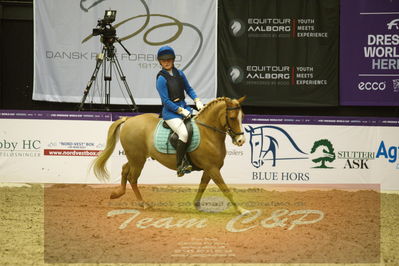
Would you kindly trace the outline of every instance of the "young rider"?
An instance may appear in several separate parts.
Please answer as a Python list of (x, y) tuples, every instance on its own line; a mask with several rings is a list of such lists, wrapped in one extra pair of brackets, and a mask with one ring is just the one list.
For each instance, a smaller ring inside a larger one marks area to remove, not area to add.
[(162, 112), (162, 117), (168, 125), (178, 136), (176, 160), (177, 162), (177, 175), (181, 176), (192, 171), (192, 166), (184, 159), (187, 149), (188, 132), (183, 120), (190, 118), (192, 109), (185, 101), (185, 92), (191, 98), (193, 99), (198, 110), (202, 109), (203, 105), (193, 89), (190, 85), (183, 71), (179, 70), (174, 67), (175, 53), (173, 49), (169, 46), (163, 46), (158, 51), (157, 58), (163, 69), (158, 73), (156, 81), (156, 87), (161, 99), (163, 105)]

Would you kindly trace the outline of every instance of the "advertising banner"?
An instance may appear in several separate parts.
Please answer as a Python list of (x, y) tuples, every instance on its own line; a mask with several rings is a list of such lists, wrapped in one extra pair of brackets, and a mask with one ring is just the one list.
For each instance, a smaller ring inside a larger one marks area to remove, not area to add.
[(248, 95), (246, 103), (250, 105), (261, 106), (333, 106), (338, 104), (338, 70), (339, 4), (338, 0), (255, 0), (250, 2), (243, 0), (219, 0), (218, 17), (218, 95), (237, 98), (243, 95)]
[[(243, 146), (236, 146), (232, 144), (230, 137), (226, 137), (226, 157), (221, 172), (227, 184), (249, 184), (253, 185), (266, 184), (274, 185), (333, 184), (381, 184), (382, 190), (399, 190), (399, 155), (398, 142), (399, 118), (317, 117), (289, 116), (265, 116), (247, 115), (243, 123), (246, 141)], [(65, 183), (78, 183), (95, 184), (102, 183), (94, 175), (90, 167), (97, 154), (104, 148), (109, 125), (122, 114), (119, 113), (1, 111), (0, 116), (0, 182)], [(181, 178), (176, 178), (176, 172), (165, 167), (149, 157), (144, 165), (139, 184), (198, 184), (203, 171), (195, 171)], [(128, 161), (119, 142), (106, 165), (111, 175), (109, 183), (116, 184), (120, 182), (122, 165)]]
[(340, 102), (342, 105), (385, 106), (399, 106), (399, 1), (383, 0), (354, 0), (352, 1), (341, 1), (340, 43)]
[[(33, 100), (64, 102), (82, 102), (85, 88), (92, 82), (85, 103), (104, 103), (106, 95), (110, 95), (110, 104), (131, 104), (128, 91), (130, 90), (137, 104), (161, 104), (155, 85), (156, 76), (160, 69), (156, 55), (159, 48), (165, 44), (174, 48), (176, 53), (175, 67), (184, 71), (191, 85), (205, 102), (216, 96), (215, 71), (216, 39), (216, 1), (211, 0), (197, 1), (193, 0), (181, 1), (177, 0), (137, 1), (123, 0), (113, 1), (107, 0), (95, 1), (73, 0), (69, 1), (57, 0), (34, 1), (35, 40), (34, 45), (34, 87)], [(109, 45), (115, 48), (115, 57), (122, 67), (119, 73), (116, 61), (111, 67), (105, 58), (108, 53), (102, 50)], [(105, 18), (105, 10), (117, 10), (115, 20), (111, 21)], [(95, 76), (96, 59), (102, 57), (98, 54), (105, 54), (102, 64)], [(111, 78), (110, 89), (106, 91), (105, 82)], [(123, 85), (125, 76), (128, 86)], [(114, 37), (120, 38), (121, 44)], [(91, 35), (96, 28), (95, 36)]]

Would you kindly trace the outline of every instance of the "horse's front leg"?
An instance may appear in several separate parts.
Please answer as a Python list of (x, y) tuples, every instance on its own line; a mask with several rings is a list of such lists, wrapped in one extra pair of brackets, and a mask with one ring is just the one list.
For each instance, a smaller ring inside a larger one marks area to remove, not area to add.
[(214, 168), (213, 169), (209, 171), (209, 173), (212, 179), (219, 188), (223, 193), (230, 201), (232, 205), (239, 214), (244, 214), (249, 213), (249, 211), (241, 207), (234, 201), (232, 192), (230, 190), (226, 184), (225, 183), (222, 176), (221, 177), (220, 169)]
[(208, 175), (206, 171), (204, 171), (199, 186), (197, 193), (194, 200), (194, 205), (196, 209), (200, 211), (200, 202), (203, 194), (206, 188), (209, 183), (211, 178), (209, 174)]

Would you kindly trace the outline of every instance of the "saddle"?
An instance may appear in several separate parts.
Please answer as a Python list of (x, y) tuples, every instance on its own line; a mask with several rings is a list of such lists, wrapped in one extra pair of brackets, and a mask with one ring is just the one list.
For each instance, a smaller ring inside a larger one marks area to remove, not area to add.
[[(178, 135), (174, 132), (170, 128), (162, 118), (158, 123), (158, 124), (154, 132), (154, 145), (157, 151), (162, 153), (171, 154), (176, 154), (176, 148), (178, 137)], [(188, 145), (187, 151), (186, 158), (193, 168), (191, 170), (195, 171), (203, 170), (198, 167), (192, 162), (188, 153), (193, 151), (197, 149), (200, 143), (200, 132), (196, 123), (190, 119), (184, 121), (188, 132)]]
[[(178, 135), (174, 132), (173, 132), (162, 118), (158, 123), (158, 124), (154, 132), (154, 145), (157, 151), (162, 153), (171, 154), (176, 154), (176, 144), (178, 139)], [(191, 152), (198, 148), (200, 141), (200, 133), (198, 127), (194, 121), (189, 120), (185, 120), (184, 122), (188, 131), (188, 145), (187, 152)]]

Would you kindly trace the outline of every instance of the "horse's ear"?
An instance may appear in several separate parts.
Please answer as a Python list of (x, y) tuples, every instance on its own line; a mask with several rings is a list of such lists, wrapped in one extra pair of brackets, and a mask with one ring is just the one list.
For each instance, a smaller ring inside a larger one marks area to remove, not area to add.
[(242, 97), (238, 99), (237, 99), (240, 104), (248, 97), (246, 95)]

